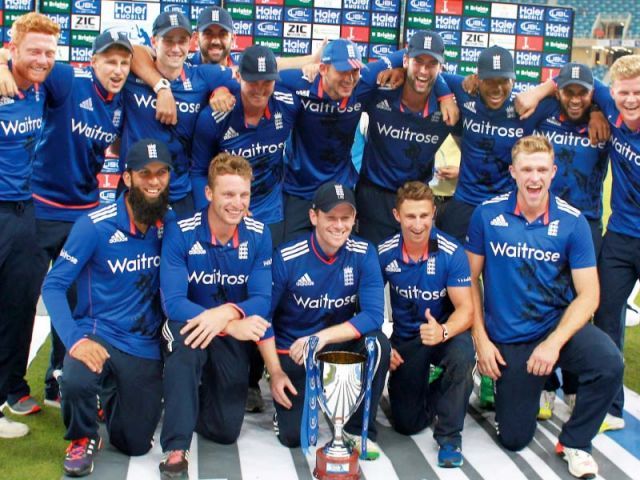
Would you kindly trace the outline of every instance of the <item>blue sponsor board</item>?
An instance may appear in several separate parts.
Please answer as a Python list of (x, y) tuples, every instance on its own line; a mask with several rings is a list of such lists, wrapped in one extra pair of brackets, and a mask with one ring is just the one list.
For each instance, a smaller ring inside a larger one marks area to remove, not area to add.
[(110, 158), (105, 160), (103, 164), (102, 171), (104, 173), (119, 173), (119, 159)]
[(571, 38), (572, 30), (570, 25), (563, 23), (553, 23), (549, 22), (545, 24), (545, 36), (550, 37), (566, 38), (565, 39)]
[(544, 21), (545, 17), (545, 9), (543, 6), (527, 5), (521, 5), (518, 9), (518, 18), (521, 20)]
[[(190, 2), (190, 0), (171, 0), (171, 3), (175, 3), (187, 5), (194, 2)], [(161, 2), (161, 4), (163, 3), (165, 2)]]
[(257, 36), (278, 37), (282, 37), (284, 31), (282, 23), (278, 22), (261, 21), (257, 21), (255, 24), (255, 35)]
[(116, 200), (116, 196), (117, 190), (113, 189), (108, 189), (110, 190), (100, 190), (99, 192), (100, 202), (103, 204), (107, 204), (114, 203)]
[(189, 5), (185, 4), (169, 3), (161, 3), (161, 12), (178, 12), (182, 13), (189, 18), (190, 10)]
[(286, 7), (284, 15), (285, 21), (296, 22), (311, 23), (313, 18), (313, 11), (311, 8), (293, 7)]
[(440, 15), (436, 15), (434, 19), (436, 20), (435, 27), (436, 30), (461, 30), (462, 17), (458, 16)]
[(313, 22), (315, 23), (322, 24), (339, 25), (341, 18), (342, 11), (333, 9), (313, 8)]
[(101, 4), (100, 0), (73, 0), (72, 5), (72, 13), (77, 14), (86, 14), (95, 15), (100, 14), (101, 8), (100, 9)]
[(544, 22), (530, 21), (526, 21), (519, 21), (518, 24), (517, 32), (519, 35), (534, 36), (542, 36), (544, 33)]
[(70, 30), (61, 30), (58, 42), (58, 45), (69, 46), (70, 44)]
[(290, 54), (301, 55), (305, 55), (311, 53), (311, 39), (303, 39), (283, 38), (283, 53)]
[(400, 8), (401, 0), (371, 0), (372, 2), (371, 7), (373, 11), (380, 12), (399, 12)]
[(466, 62), (477, 63), (478, 58), (483, 50), (482, 48), (472, 48), (462, 47), (460, 53), (460, 62)]
[(455, 31), (438, 31), (438, 32), (442, 38), (445, 45), (459, 46), (461, 42), (461, 32)]
[(343, 0), (343, 8), (347, 10), (370, 10), (370, 5), (372, 0)]
[(407, 7), (407, 12), (418, 13), (434, 13), (435, 9), (435, 0), (408, 0)]
[(385, 57), (396, 51), (397, 51), (397, 46), (393, 45), (383, 44), (371, 44), (369, 48), (370, 53), (368, 57), (375, 58), (380, 58)]
[(369, 53), (369, 44), (365, 43), (358, 42), (354, 42), (360, 53), (362, 58), (366, 60), (369, 56), (368, 51)]
[(543, 57), (543, 66), (545, 67), (560, 68), (570, 61), (570, 57), (568, 54), (550, 53), (546, 53)]
[(458, 74), (459, 63), (445, 63), (444, 65), (444, 69), (446, 73), (453, 74)]
[(517, 22), (511, 19), (493, 18), (492, 17), (490, 25), (490, 32), (493, 33), (514, 35), (516, 32)]
[(371, 17), (371, 26), (377, 28), (397, 28), (399, 24), (400, 18), (399, 13), (377, 12), (372, 12)]
[(23, 11), (31, 11), (35, 10), (34, 4), (34, 0), (4, 0), (4, 9), (8, 10)]
[(466, 31), (475, 32), (489, 32), (490, 27), (490, 23), (488, 18), (476, 17), (464, 17), (462, 26), (462, 30)]
[(92, 55), (92, 51), (91, 47), (70, 47), (70, 62), (90, 62)]
[(370, 26), (371, 16), (370, 12), (366, 11), (356, 10), (343, 11), (342, 22), (344, 25), (361, 26)]
[(233, 20), (233, 30), (235, 35), (242, 36), (249, 36), (253, 35), (253, 21), (237, 20)]
[(144, 3), (133, 2), (115, 1), (113, 9), (115, 20), (121, 20), (147, 22), (148, 18), (148, 4)]
[(573, 17), (573, 10), (564, 8), (548, 8), (546, 15), (546, 21), (564, 23), (571, 24)]
[(283, 21), (284, 16), (284, 12), (283, 7), (277, 6), (271, 6), (257, 5), (255, 12), (255, 20), (276, 21)]
[(540, 67), (542, 63), (542, 54), (537, 52), (523, 51), (516, 51), (515, 62), (516, 65), (534, 67)]
[(71, 18), (70, 14), (51, 14), (47, 13), (43, 15), (45, 15), (55, 22), (59, 26), (61, 30), (69, 30), (71, 26)]
[[(221, 6), (221, 0), (191, 0), (191, 3), (195, 4), (206, 5), (212, 5)], [(238, 0), (238, 1), (234, 3), (254, 3), (252, 2), (246, 2), (243, 0)]]

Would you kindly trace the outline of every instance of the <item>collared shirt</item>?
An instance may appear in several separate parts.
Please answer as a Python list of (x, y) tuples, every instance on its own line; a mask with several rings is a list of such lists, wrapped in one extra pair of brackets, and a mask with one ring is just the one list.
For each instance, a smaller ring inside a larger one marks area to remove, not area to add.
[[(89, 335), (96, 335), (124, 352), (140, 357), (154, 359), (160, 359), (159, 329), (163, 318), (158, 295), (161, 241), (163, 230), (162, 224), (151, 226), (144, 235), (137, 228), (127, 212), (124, 193), (111, 205), (81, 216), (73, 227), (59, 256), (45, 280), (43, 288), (43, 297), (55, 328), (68, 350), (79, 340)], [(75, 282), (77, 286), (78, 303), (72, 314), (66, 295), (68, 289)]]
[(384, 315), (384, 295), (382, 279), (375, 248), (365, 240), (351, 236), (334, 256), (329, 257), (321, 249), (313, 232), (300, 237), (279, 247), (274, 255), (273, 276), (272, 320), (278, 352), (287, 352), (294, 340), (347, 321), (359, 336), (381, 328)]
[(378, 249), (380, 265), (385, 282), (389, 282), (393, 320), (393, 336), (405, 340), (419, 336), (420, 325), (426, 322), (425, 311), (430, 308), (431, 315), (440, 323), (444, 323), (455, 310), (446, 290), (450, 287), (470, 287), (470, 273), (468, 261), (463, 249), (455, 239), (432, 227), (427, 248), (421, 258), (416, 261), (412, 260), (406, 252), (401, 232), (395, 235), (379, 245)]
[(533, 222), (529, 222), (522, 214), (517, 204), (517, 191), (512, 191), (485, 202), (475, 210), (470, 223), (466, 249), (473, 253), (484, 257), (483, 276), (485, 323), (490, 339), (500, 343), (512, 343), (533, 341), (543, 336), (556, 326), (565, 310), (575, 296), (572, 287), (571, 270), (596, 266), (595, 252), (589, 227), (584, 216), (576, 209), (555, 195), (549, 193), (549, 202), (546, 212)]

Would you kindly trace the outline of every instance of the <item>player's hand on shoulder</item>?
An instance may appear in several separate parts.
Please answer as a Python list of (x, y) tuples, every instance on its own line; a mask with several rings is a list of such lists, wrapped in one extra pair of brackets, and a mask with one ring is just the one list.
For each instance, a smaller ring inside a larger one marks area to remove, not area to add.
[(225, 87), (220, 87), (214, 91), (209, 100), (209, 104), (214, 111), (219, 112), (226, 112), (230, 111), (234, 108), (236, 100), (234, 95)]
[(15, 82), (15, 80), (7, 64), (0, 64), (0, 96), (12, 97), (18, 94), (18, 88)]
[(589, 137), (592, 145), (596, 145), (608, 141), (610, 137), (610, 126), (608, 121), (604, 114), (600, 111), (592, 111), (590, 114), (590, 118), (588, 128)]
[(380, 72), (377, 77), (377, 84), (382, 87), (386, 88), (393, 89), (397, 88), (403, 85), (405, 80), (405, 73), (406, 73), (404, 68), (396, 68), (392, 69), (387, 69)]
[(450, 95), (445, 97), (440, 100), (440, 110), (442, 114), (443, 121), (447, 126), (452, 127), (457, 124), (460, 116), (460, 112), (455, 99), (455, 95)]

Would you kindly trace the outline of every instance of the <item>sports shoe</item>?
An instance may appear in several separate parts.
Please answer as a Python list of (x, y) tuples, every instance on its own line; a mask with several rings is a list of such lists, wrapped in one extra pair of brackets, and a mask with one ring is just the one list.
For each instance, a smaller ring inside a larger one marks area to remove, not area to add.
[(482, 375), (480, 385), (480, 407), (486, 409), (495, 408), (494, 386), (494, 382), (490, 377)]
[(636, 326), (640, 324), (640, 309), (634, 304), (626, 303), (625, 322), (625, 327), (632, 327)]
[(102, 445), (101, 439), (99, 436), (95, 438), (89, 438), (87, 437), (71, 441), (66, 451), (63, 468), (66, 475), (73, 477), (80, 477), (88, 475), (92, 472), (94, 467), (93, 458)]
[(565, 394), (564, 397), (565, 402), (569, 408), (570, 412), (574, 412), (573, 411), (575, 407), (576, 399), (576, 394)]
[(159, 465), (159, 469), (161, 474), (161, 480), (188, 479), (188, 472), (189, 450), (173, 450), (165, 453), (163, 459)]
[(543, 390), (540, 397), (539, 404), (539, 411), (537, 415), (537, 420), (546, 420), (550, 419), (553, 415), (554, 408), (556, 396), (555, 392)]
[[(361, 444), (362, 440), (361, 436), (348, 434), (347, 432), (343, 432), (343, 437), (346, 444), (350, 446), (353, 450), (358, 452), (358, 456), (361, 451)], [(379, 445), (375, 442), (368, 438), (367, 439), (367, 456), (365, 460), (369, 461), (378, 459), (380, 455), (380, 449)]]
[(611, 431), (620, 430), (625, 427), (625, 422), (623, 418), (612, 415), (609, 413), (607, 413), (601, 425), (598, 433), (602, 433), (606, 431)]
[(463, 459), (460, 447), (452, 444), (445, 444), (440, 446), (438, 454), (438, 466), (444, 468), (452, 468), (461, 467), (463, 464)]
[(50, 398), (46, 397), (44, 399), (44, 405), (51, 407), (60, 409), (61, 407), (61, 398), (59, 394), (58, 396), (54, 398)]
[(247, 400), (246, 402), (245, 411), (251, 413), (259, 413), (264, 411), (265, 407), (261, 392), (259, 387), (249, 387), (248, 392)]
[(565, 447), (558, 443), (556, 446), (556, 453), (560, 455), (568, 464), (569, 471), (574, 477), (585, 479), (591, 479), (596, 477), (598, 473), (598, 466), (591, 454), (583, 450)]
[(8, 400), (1, 408), (8, 408), (9, 411), (14, 414), (23, 416), (36, 413), (41, 411), (41, 407), (35, 400), (31, 395), (25, 395), (13, 404), (9, 404)]
[(0, 416), (0, 438), (4, 438), (6, 439), (23, 437), (29, 433), (29, 427), (25, 424), (13, 421), (8, 418), (4, 416)]

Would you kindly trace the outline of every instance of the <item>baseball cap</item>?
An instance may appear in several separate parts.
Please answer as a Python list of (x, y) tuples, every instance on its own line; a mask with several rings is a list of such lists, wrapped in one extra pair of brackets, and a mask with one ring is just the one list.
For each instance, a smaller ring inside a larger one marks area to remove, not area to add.
[(264, 80), (279, 80), (278, 70), (275, 56), (269, 48), (263, 46), (255, 45), (245, 49), (240, 58), (239, 65), (239, 71), (243, 79), (250, 82)]
[(502, 47), (494, 45), (482, 51), (478, 59), (478, 78), (482, 80), (494, 78), (502, 78), (515, 79), (515, 74), (513, 58), (510, 52)]
[(173, 167), (172, 158), (167, 146), (163, 142), (152, 139), (141, 139), (132, 145), (127, 154), (126, 160), (127, 168), (134, 171), (142, 170), (147, 165), (154, 162), (160, 162), (166, 164), (171, 168)]
[(231, 16), (225, 9), (217, 6), (211, 6), (203, 9), (199, 14), (197, 22), (197, 30), (201, 32), (211, 25), (217, 25), (225, 29), (230, 33), (233, 33), (233, 24)]
[(125, 33), (114, 30), (108, 30), (110, 31), (105, 31), (99, 35), (94, 39), (92, 48), (93, 54), (103, 53), (114, 45), (118, 45), (128, 50), (129, 52), (133, 53), (133, 47)]
[(190, 22), (186, 16), (180, 12), (163, 12), (154, 20), (152, 30), (153, 35), (163, 36), (173, 29), (177, 29), (179, 28), (184, 30), (191, 36), (192, 30)]
[(347, 39), (337, 39), (330, 42), (323, 50), (321, 62), (325, 64), (332, 64), (337, 71), (348, 71), (357, 68), (367, 68), (362, 62), (361, 54), (357, 46), (351, 41)]
[(408, 44), (408, 57), (413, 58), (425, 54), (433, 57), (440, 63), (444, 63), (444, 54), (445, 48), (443, 40), (437, 32), (423, 30), (415, 33), (411, 38)]
[(572, 62), (564, 65), (556, 78), (556, 85), (561, 89), (569, 85), (574, 84), (582, 86), (589, 90), (594, 89), (594, 81), (591, 69), (585, 65)]
[(326, 213), (327, 213), (338, 205), (344, 203), (348, 204), (356, 210), (355, 196), (352, 190), (348, 187), (336, 182), (329, 182), (320, 186), (316, 191), (313, 198), (312, 209), (319, 209)]

